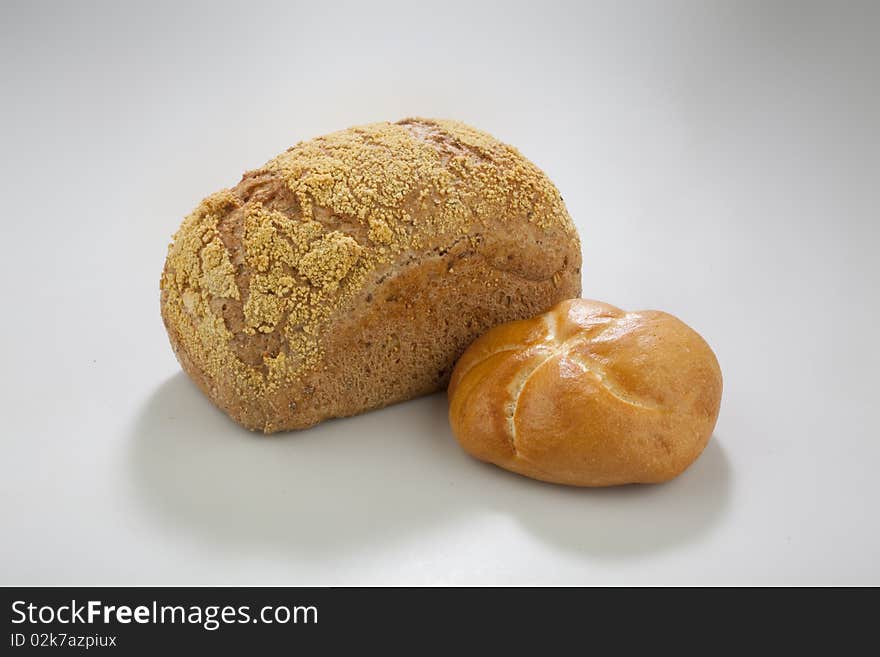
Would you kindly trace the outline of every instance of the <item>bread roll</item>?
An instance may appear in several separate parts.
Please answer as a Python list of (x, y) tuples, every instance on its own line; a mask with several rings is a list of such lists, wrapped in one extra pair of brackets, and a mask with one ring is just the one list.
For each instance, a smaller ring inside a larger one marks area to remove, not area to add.
[(626, 312), (603, 302), (575, 299), (562, 302), (543, 315), (494, 327), (470, 346), (454, 368), (449, 388), (451, 426), (463, 449), (477, 458), (535, 479), (578, 486), (607, 486), (619, 484), (664, 482), (678, 476), (699, 456), (711, 436), (719, 411), (722, 388), (721, 370), (711, 349), (698, 334), (675, 317), (659, 311)]
[(559, 193), (545, 175), (513, 148), (459, 122), (409, 119), (353, 128), (300, 143), (258, 169), (245, 174), (238, 185), (208, 197), (185, 220), (171, 243), (161, 281), (161, 311), (171, 342), (183, 368), (214, 403), (247, 428), (269, 432), (307, 427), (329, 417), (348, 416), (444, 388), (456, 359), (473, 339), (497, 323), (530, 316), (580, 292), (580, 247), (576, 232)]

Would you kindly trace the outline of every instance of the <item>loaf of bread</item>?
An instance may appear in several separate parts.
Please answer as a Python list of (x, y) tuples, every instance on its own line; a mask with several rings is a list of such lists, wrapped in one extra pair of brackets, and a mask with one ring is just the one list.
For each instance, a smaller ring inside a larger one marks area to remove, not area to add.
[(698, 457), (710, 439), (719, 411), (722, 388), (721, 370), (711, 349), (698, 334), (675, 317), (659, 311), (626, 312), (601, 302), (576, 299), (562, 302), (543, 315), (494, 327), (470, 346), (454, 368), (449, 388), (451, 426), (463, 449), (477, 458), (534, 479), (579, 486), (606, 486), (618, 484), (663, 482), (678, 476)]
[(558, 190), (536, 166), (513, 148), (461, 123), (439, 120), (409, 119), (356, 127), (298, 144), (258, 169), (245, 174), (237, 186), (209, 196), (185, 220), (171, 243), (161, 281), (161, 312), (170, 340), (181, 366), (212, 401), (245, 427), (267, 433), (307, 427), (327, 418), (351, 415), (444, 388), (456, 359), (477, 336), (498, 323), (532, 316), (580, 292), (580, 244)]

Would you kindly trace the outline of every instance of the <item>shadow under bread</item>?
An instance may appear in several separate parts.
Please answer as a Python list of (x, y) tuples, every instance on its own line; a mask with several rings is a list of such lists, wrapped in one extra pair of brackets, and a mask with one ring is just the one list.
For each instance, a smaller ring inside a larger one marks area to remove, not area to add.
[(205, 541), (226, 543), (231, 549), (266, 548), (316, 559), (351, 552), (366, 546), (392, 545), (422, 532), (482, 514), (508, 513), (542, 541), (588, 558), (626, 559), (698, 540), (712, 528), (727, 506), (732, 480), (729, 463), (715, 437), (695, 464), (678, 479), (662, 485), (636, 485), (603, 489), (577, 489), (534, 481), (474, 460), (461, 451), (448, 426), (446, 397), (443, 392), (354, 417), (324, 422), (311, 429), (265, 437), (240, 428), (214, 407), (181, 372), (161, 384), (145, 402), (132, 428), (130, 464), (136, 494), (162, 524)]

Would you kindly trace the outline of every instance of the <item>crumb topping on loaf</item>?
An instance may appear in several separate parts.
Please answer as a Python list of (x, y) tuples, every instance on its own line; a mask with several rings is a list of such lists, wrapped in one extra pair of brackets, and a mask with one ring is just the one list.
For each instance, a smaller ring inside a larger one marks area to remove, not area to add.
[(408, 119), (395, 123), (379, 123), (348, 129), (297, 144), (261, 168), (245, 174), (237, 187), (210, 195), (189, 215), (173, 238), (162, 279), (163, 311), (184, 349), (194, 358), (210, 380), (234, 380), (237, 394), (247, 399), (289, 383), (318, 366), (322, 355), (321, 332), (335, 316), (346, 312), (377, 283), (427, 250), (444, 248), (461, 240), (475, 239), (490, 220), (521, 218), (543, 231), (559, 231), (578, 239), (559, 193), (543, 172), (514, 149), (477, 130), (455, 121)]

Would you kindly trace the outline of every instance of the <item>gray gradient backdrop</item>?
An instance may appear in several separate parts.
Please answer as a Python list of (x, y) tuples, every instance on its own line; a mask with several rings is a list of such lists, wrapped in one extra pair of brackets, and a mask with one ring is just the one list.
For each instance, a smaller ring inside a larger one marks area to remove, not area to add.
[[(880, 3), (681, 2), (605, 3), (246, 3), (2, 2), (0, 8), (2, 247), (0, 529), (0, 584), (665, 583), (880, 583), (878, 392), (878, 207), (880, 183)], [(266, 441), (237, 428), (207, 402), (178, 370), (158, 315), (158, 281), (169, 236), (200, 199), (299, 140), (355, 124), (415, 115), (463, 119), (517, 146), (556, 181), (584, 239), (584, 294), (630, 308), (663, 308), (701, 331), (716, 351), (726, 377), (723, 407), (713, 442), (692, 469), (670, 485), (594, 491), (537, 484), (468, 459), (457, 447), (447, 427), (445, 398), (438, 395)]]

